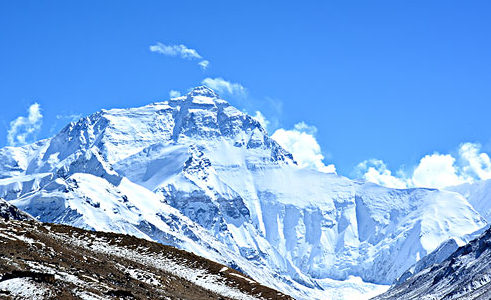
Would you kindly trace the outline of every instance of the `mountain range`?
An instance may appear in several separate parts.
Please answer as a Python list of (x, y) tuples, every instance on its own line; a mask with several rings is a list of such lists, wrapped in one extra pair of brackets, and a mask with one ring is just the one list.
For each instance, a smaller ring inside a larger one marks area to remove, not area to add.
[(209, 88), (201, 86), (182, 96), (136, 108), (103, 110), (69, 124), (53, 137), (20, 147), (0, 148), (0, 196), (42, 222), (58, 223), (91, 230), (128, 234), (186, 250), (244, 273), (259, 282), (298, 299), (363, 299), (381, 293), (424, 257), (449, 240), (454, 240), (457, 246), (464, 244), (487, 225), (491, 208), (483, 203), (478, 206), (470, 193), (419, 188), (409, 189), (393, 189), (358, 180), (298, 167), (294, 156), (272, 139), (257, 120), (232, 106)]

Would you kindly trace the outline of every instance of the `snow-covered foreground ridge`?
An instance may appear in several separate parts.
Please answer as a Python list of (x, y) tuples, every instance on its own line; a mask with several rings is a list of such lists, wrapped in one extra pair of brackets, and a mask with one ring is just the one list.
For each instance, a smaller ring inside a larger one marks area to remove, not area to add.
[(462, 196), (456, 193), (425, 189), (397, 190), (297, 167), (293, 157), (273, 140), (256, 120), (231, 106), (210, 89), (202, 86), (181, 97), (137, 108), (104, 110), (70, 124), (52, 138), (22, 147), (0, 149), (0, 195), (42, 221), (61, 223), (91, 229), (127, 233), (179, 247), (238, 269), (259, 281), (300, 299), (324, 299), (330, 296), (340, 299), (362, 293), (366, 298), (380, 286), (361, 282), (356, 277), (375, 284), (389, 284), (414, 263), (449, 238), (468, 234), (486, 225), (485, 221)]

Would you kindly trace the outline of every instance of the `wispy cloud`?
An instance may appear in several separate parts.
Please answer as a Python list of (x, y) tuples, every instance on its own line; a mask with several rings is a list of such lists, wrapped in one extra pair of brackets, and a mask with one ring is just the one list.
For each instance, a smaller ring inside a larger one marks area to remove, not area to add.
[(403, 174), (393, 175), (391, 171), (387, 167), (387, 166), (382, 160), (374, 159), (370, 159), (362, 162), (356, 167), (357, 176), (362, 178), (370, 182), (376, 183), (380, 185), (392, 188), (407, 188), (407, 180)]
[(180, 92), (175, 90), (171, 90), (169, 93), (170, 98), (174, 98), (182, 96), (181, 95), (181, 93)]
[(212, 89), (216, 90), (220, 93), (227, 93), (233, 95), (240, 96), (244, 96), (247, 94), (247, 90), (241, 84), (237, 83), (233, 83), (222, 78), (220, 77), (216, 77), (218, 78), (205, 78), (201, 83), (207, 86)]
[(52, 122), (50, 130), (50, 134), (54, 134), (57, 129), (59, 130), (59, 124), (61, 123), (63, 126), (66, 125), (66, 122), (75, 122), (79, 120), (82, 116), (81, 114), (69, 113), (67, 114), (59, 114), (55, 116), (56, 121)]
[(260, 111), (257, 111), (256, 110), (255, 115), (251, 116), (260, 123), (263, 128), (267, 131), (268, 127), (270, 123), (266, 118)]
[(357, 166), (356, 171), (358, 175), (368, 181), (376, 183), (385, 186), (399, 188), (417, 187), (440, 188), (457, 185), (464, 183), (471, 183), (477, 180), (491, 179), (491, 160), (488, 154), (481, 151), (481, 145), (476, 143), (464, 143), (459, 146), (458, 151), (456, 155), (435, 153), (424, 156), (411, 172), (407, 173), (400, 169), (394, 174), (388, 169), (386, 164), (382, 161), (373, 159), (364, 161)]
[(80, 114), (58, 114), (60, 115), (56, 115), (56, 119), (59, 120), (70, 120), (70, 122), (73, 122), (78, 120), (83, 116)]
[(195, 49), (189, 48), (183, 44), (175, 45), (167, 45), (159, 42), (155, 45), (152, 45), (149, 47), (151, 52), (156, 52), (168, 56), (175, 57), (177, 56), (183, 59), (192, 60), (200, 60), (198, 64), (204, 71), (209, 67), (210, 63), (209, 61), (204, 59)]
[(9, 146), (18, 146), (26, 144), (35, 140), (37, 133), (40, 131), (43, 117), (41, 113), (41, 109), (39, 103), (33, 103), (28, 109), (28, 117), (20, 116), (18, 117), (10, 123), (10, 127), (7, 134), (7, 141)]
[(198, 65), (204, 70), (205, 70), (209, 67), (210, 63), (208, 60), (204, 60), (198, 63)]
[(187, 46), (181, 44), (179, 45), (166, 45), (162, 43), (158, 42), (156, 45), (150, 46), (150, 51), (160, 53), (169, 56), (179, 56), (184, 59), (202, 59), (202, 58), (195, 49), (188, 48)]
[(322, 154), (320, 145), (319, 145), (315, 136), (317, 129), (316, 127), (307, 125), (305, 122), (295, 124), (293, 129), (288, 130), (284, 129), (279, 129), (275, 131), (271, 137), (277, 141), (280, 145), (292, 154), (294, 158), (301, 167), (311, 168), (326, 173), (336, 173), (336, 167), (332, 164), (327, 165), (323, 163), (324, 157)]

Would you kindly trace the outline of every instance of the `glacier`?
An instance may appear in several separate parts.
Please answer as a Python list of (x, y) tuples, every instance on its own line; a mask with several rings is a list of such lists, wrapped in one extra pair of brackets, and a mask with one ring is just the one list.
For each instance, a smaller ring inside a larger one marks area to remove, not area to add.
[(26, 146), (0, 148), (0, 196), (42, 221), (66, 224), (88, 229), (126, 233), (178, 247), (238, 269), (256, 280), (300, 299), (364, 299), (385, 291), (389, 285), (409, 268), (445, 241), (470, 234), (487, 225), (485, 220), (461, 194), (433, 189), (393, 189), (358, 180), (298, 167), (293, 156), (270, 137), (257, 120), (232, 106), (208, 87), (200, 86), (183, 96), (136, 108), (103, 110), (69, 124), (53, 137)]

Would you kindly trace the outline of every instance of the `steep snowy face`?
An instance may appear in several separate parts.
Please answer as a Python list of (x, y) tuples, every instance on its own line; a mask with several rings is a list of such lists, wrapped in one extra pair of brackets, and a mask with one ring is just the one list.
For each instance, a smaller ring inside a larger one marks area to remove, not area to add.
[(453, 191), (458, 193), (465, 197), (474, 208), (489, 222), (491, 221), (491, 179), (483, 180), (472, 183), (466, 183), (461, 185), (449, 187), (444, 188), (449, 191)]
[(394, 285), (398, 285), (403, 283), (409, 278), (415, 274), (432, 265), (441, 263), (456, 251), (460, 247), (477, 238), (482, 235), (482, 233), (489, 229), (489, 225), (488, 225), (470, 234), (465, 235), (460, 237), (455, 237), (448, 240), (444, 242), (433, 251), (429, 254), (424, 257), (411, 267), (405, 272), (395, 281), (394, 280)]
[[(447, 238), (472, 232), (485, 225), (485, 222), (462, 197), (454, 194), (424, 189), (400, 190), (389, 189), (366, 183), (356, 182), (331, 174), (323, 174), (316, 171), (285, 167), (280, 169), (259, 170), (250, 172), (239, 172), (248, 176), (239, 177), (221, 170), (219, 172), (230, 187), (240, 195), (251, 213), (252, 221), (258, 231), (253, 239), (244, 239), (242, 247), (246, 248), (248, 253), (254, 253), (253, 249), (259, 248), (258, 254), (268, 251), (254, 246), (258, 236), (263, 238), (302, 274), (306, 274), (314, 278), (331, 278), (343, 280), (351, 276), (358, 276), (369, 282), (389, 284), (410, 266), (435, 248)], [(246, 236), (244, 228), (228, 228), (234, 236)]]
[(18, 148), (3, 148), (0, 152), (0, 185), (0, 195), (43, 221), (57, 222), (93, 229), (129, 233), (171, 244), (236, 267), (258, 280), (302, 299), (344, 298), (377, 290), (377, 286), (358, 281), (355, 277), (377, 284), (390, 284), (408, 268), (447, 239), (468, 234), (486, 225), (485, 221), (460, 194), (426, 189), (395, 190), (298, 167), (292, 156), (271, 139), (256, 120), (233, 107), (207, 87), (197, 87), (187, 95), (137, 108), (104, 110), (69, 125), (51, 139)]
[(398, 300), (402, 299), (406, 300), (415, 299), (491, 299), (491, 230), (488, 229), (476, 239), (461, 247), (442, 262), (437, 264), (431, 265), (420, 271), (408, 279), (402, 284), (394, 286), (385, 293), (373, 299), (375, 300), (390, 299)]

